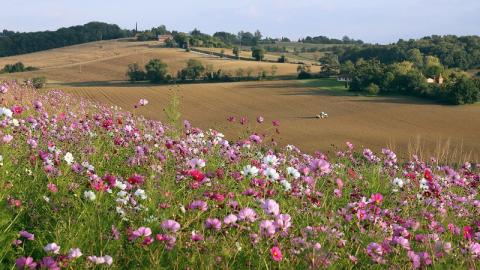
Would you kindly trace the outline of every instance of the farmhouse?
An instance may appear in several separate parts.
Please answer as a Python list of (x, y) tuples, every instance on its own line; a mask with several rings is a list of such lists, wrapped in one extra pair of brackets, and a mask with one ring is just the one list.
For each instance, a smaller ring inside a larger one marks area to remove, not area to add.
[(167, 41), (172, 40), (173, 40), (173, 36), (171, 35), (158, 35), (157, 37), (158, 41), (162, 44), (165, 44)]
[(435, 83), (440, 85), (443, 84), (444, 80), (445, 79), (441, 76), (443, 75), (439, 75), (434, 78), (427, 78), (427, 83), (431, 84)]

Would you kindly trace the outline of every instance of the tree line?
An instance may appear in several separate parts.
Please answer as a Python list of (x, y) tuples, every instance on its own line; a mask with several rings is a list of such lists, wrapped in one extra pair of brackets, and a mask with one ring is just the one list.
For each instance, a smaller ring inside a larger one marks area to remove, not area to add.
[(410, 61), (419, 64), (426, 55), (434, 56), (440, 59), (441, 63), (448, 68), (458, 68), (465, 70), (480, 67), (480, 36), (464, 36), (458, 37), (454, 35), (441, 36), (435, 35), (416, 40), (412, 39), (407, 41), (401, 39), (396, 43), (388, 45), (371, 45), (371, 44), (351, 46), (336, 46), (323, 49), (325, 51), (329, 51), (338, 56), (341, 62), (350, 61), (355, 62), (360, 59), (376, 59), (387, 64), (404, 61)]
[(100, 40), (108, 40), (131, 36), (132, 32), (128, 30), (123, 30), (118, 26), (114, 24), (110, 24), (99, 22), (91, 22), (84, 25), (74, 26), (66, 28), (61, 28), (55, 31), (47, 31), (23, 33), (4, 30), (0, 36), (0, 57), (9, 56), (28, 53), (56, 48)]
[(137, 63), (128, 64), (126, 75), (131, 83), (135, 82), (148, 81), (152, 83), (165, 83), (188, 82), (200, 81), (221, 82), (226, 82), (252, 80), (260, 80), (270, 78), (275, 76), (278, 69), (277, 65), (272, 65), (269, 70), (259, 69), (255, 74), (255, 70), (251, 67), (243, 69), (244, 68), (239, 68), (232, 72), (219, 69), (214, 69), (213, 65), (209, 64), (205, 65), (200, 61), (196, 59), (189, 59), (183, 69), (177, 71), (175, 75), (169, 73), (167, 64), (160, 59), (151, 59), (143, 68)]

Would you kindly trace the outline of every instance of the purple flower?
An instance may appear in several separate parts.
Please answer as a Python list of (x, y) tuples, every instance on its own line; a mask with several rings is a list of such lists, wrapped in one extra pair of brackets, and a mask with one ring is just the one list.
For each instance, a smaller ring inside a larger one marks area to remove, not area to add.
[(275, 234), (276, 230), (274, 223), (272, 220), (262, 220), (259, 225), (260, 230), (260, 234), (268, 237), (272, 236)]
[(32, 257), (20, 257), (22, 258), (18, 258), (15, 263), (17, 269), (22, 270), (31, 269), (35, 269), (37, 265), (37, 264)]
[(60, 267), (58, 266), (56, 261), (51, 257), (43, 257), (40, 264), (42, 268), (45, 268), (51, 270), (60, 270)]
[(208, 210), (208, 207), (207, 202), (201, 200), (197, 200), (195, 201), (194, 201), (190, 204), (189, 208), (193, 210), (197, 209), (204, 212)]
[(170, 231), (175, 233), (176, 232), (180, 229), (180, 224), (177, 222), (173, 220), (167, 220), (162, 222), (161, 227), (165, 230)]
[(221, 221), (219, 219), (215, 218), (207, 218), (207, 220), (205, 222), (205, 228), (214, 230), (219, 231), (221, 228)]
[(44, 251), (48, 253), (49, 252), (53, 253), (54, 254), (58, 254), (60, 250), (60, 246), (59, 246), (55, 243), (51, 243), (47, 244), (44, 248)]
[(34, 239), (34, 234), (32, 234), (27, 231), (24, 230), (19, 232), (20, 236), (27, 239), (28, 240), (33, 241)]
[(276, 226), (280, 231), (287, 232), (288, 228), (291, 227), (291, 216), (287, 214), (280, 214), (276, 216), (275, 223)]
[[(132, 232), (131, 239), (132, 241), (140, 237), (147, 237), (151, 235), (152, 233), (151, 229), (147, 227), (141, 227), (136, 230)], [(163, 223), (162, 226), (163, 228)]]
[(238, 219), (236, 215), (232, 214), (227, 215), (224, 219), (224, 223), (227, 225), (232, 225), (236, 223)]
[(274, 215), (274, 216), (278, 215), (280, 211), (279, 208), (279, 204), (275, 201), (271, 199), (267, 199), (262, 203), (262, 207), (267, 215)]
[(81, 257), (83, 254), (79, 248), (73, 248), (71, 249), (70, 249), (68, 254), (68, 258), (71, 258), (72, 259)]
[(249, 222), (254, 222), (256, 219), (256, 213), (253, 209), (249, 208), (245, 208), (241, 210), (240, 211), (238, 215), (239, 220)]

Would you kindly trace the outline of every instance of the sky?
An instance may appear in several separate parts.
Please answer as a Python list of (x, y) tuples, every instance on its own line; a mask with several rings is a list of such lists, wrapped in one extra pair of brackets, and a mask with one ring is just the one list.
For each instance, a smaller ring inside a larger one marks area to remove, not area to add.
[(260, 30), (264, 36), (273, 37), (285, 36), (295, 40), (307, 36), (316, 36), (320, 35), (337, 38), (347, 35), (352, 38), (361, 39), (367, 42), (384, 44), (394, 42), (400, 39), (418, 38), (434, 34), (480, 35), (480, 0), (263, 0), (97, 0), (0, 0), (0, 6), (3, 12), (0, 16), (0, 28), (16, 31), (30, 31), (55, 30), (61, 27), (83, 24), (92, 21), (99, 21), (118, 24), (122, 28), (133, 29), (137, 21), (140, 29), (145, 29), (164, 24), (169, 30), (188, 31), (197, 28), (206, 33), (212, 34), (218, 31), (225, 31), (236, 33), (241, 30), (250, 31)]

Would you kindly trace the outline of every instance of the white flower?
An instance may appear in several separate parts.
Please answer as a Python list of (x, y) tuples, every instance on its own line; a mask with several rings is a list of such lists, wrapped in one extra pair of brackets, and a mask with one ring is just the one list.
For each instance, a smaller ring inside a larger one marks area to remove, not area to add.
[(13, 115), (13, 113), (9, 108), (3, 107), (1, 108), (0, 109), (0, 116), (5, 115), (7, 118), (11, 118)]
[(44, 251), (47, 252), (51, 252), (55, 254), (58, 254), (60, 250), (60, 246), (59, 246), (55, 243), (50, 243), (48, 244), (44, 247)]
[(275, 169), (271, 168), (267, 168), (263, 173), (267, 178), (268, 179), (272, 181), (274, 181), (278, 179), (279, 179), (279, 175), (277, 171)]
[(90, 190), (89, 191), (85, 191), (84, 193), (84, 197), (88, 200), (93, 201), (96, 199), (96, 196), (94, 192)]
[(72, 154), (73, 153), (67, 152), (64, 157), (64, 159), (67, 163), (68, 165), (72, 165), (74, 161), (74, 158)]
[(243, 175), (248, 177), (249, 176), (253, 177), (257, 176), (259, 171), (255, 166), (248, 165), (244, 167), (241, 173)]
[(281, 180), (280, 182), (284, 188), (287, 192), (291, 190), (291, 185), (288, 181), (284, 179), (285, 180)]
[(135, 194), (136, 197), (138, 197), (143, 200), (147, 199), (147, 197), (145, 191), (142, 189), (137, 189), (134, 194)]
[(395, 187), (393, 189), (394, 192), (398, 192), (398, 190), (403, 188), (404, 184), (404, 180), (400, 178), (399, 179), (398, 177), (393, 179), (392, 183)]
[(300, 174), (298, 170), (292, 167), (288, 167), (287, 170), (287, 174), (295, 179), (298, 179), (300, 176)]
[(20, 126), (19, 125), (19, 121), (17, 119), (13, 119), (12, 121), (11, 119), (11, 124), (16, 127)]
[(46, 196), (43, 196), (43, 198), (47, 203), (50, 202), (50, 198)]
[(116, 187), (122, 190), (125, 190), (127, 186), (127, 185), (120, 181), (116, 181), (115, 186)]
[(242, 249), (242, 247), (240, 243), (239, 242), (235, 242), (235, 246), (236, 246), (238, 252), (239, 250), (239, 253)]
[(428, 181), (424, 178), (423, 177), (420, 181), (420, 188), (423, 190), (428, 190), (429, 188)]
[(274, 155), (268, 155), (263, 158), (263, 163), (268, 165), (271, 166), (276, 166), (278, 163), (278, 158)]
[(79, 248), (74, 248), (70, 249), (68, 254), (68, 258), (78, 258), (82, 256), (83, 254)]
[(189, 163), (190, 167), (195, 168), (201, 168), (205, 167), (205, 162), (203, 159), (195, 158), (194, 158), (189, 161)]

